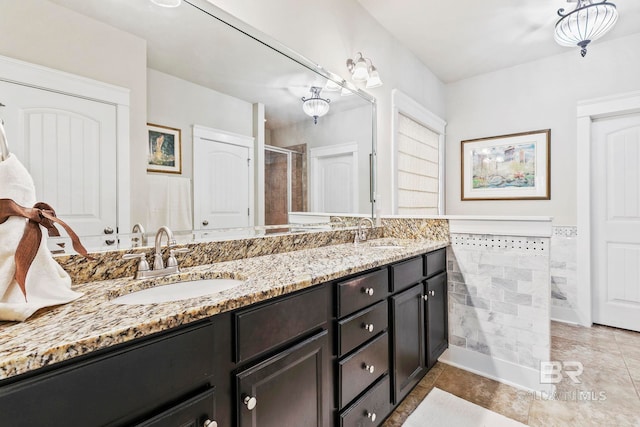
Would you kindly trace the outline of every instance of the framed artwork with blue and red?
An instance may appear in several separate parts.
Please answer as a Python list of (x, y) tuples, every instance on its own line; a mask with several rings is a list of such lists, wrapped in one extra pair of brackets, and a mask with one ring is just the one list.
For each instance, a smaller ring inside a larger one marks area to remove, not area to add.
[(541, 130), (461, 141), (461, 200), (550, 200), (550, 129)]
[(147, 135), (148, 155), (147, 172), (157, 172), (181, 174), (182, 165), (181, 152), (181, 131), (180, 129), (147, 123)]

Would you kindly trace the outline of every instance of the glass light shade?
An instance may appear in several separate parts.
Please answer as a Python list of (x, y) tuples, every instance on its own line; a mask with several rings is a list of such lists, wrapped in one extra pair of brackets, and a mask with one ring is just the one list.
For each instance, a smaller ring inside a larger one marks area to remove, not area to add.
[(341, 96), (349, 96), (353, 95), (353, 92), (347, 88), (345, 87), (344, 86), (341, 90)]
[(604, 1), (597, 3), (592, 2), (592, 0), (579, 0), (575, 10), (563, 16), (564, 9), (559, 9), (558, 14), (563, 17), (556, 24), (554, 34), (554, 38), (558, 44), (569, 47), (578, 46), (582, 48), (581, 51), (582, 56), (586, 56), (586, 48), (589, 43), (599, 38), (611, 30), (617, 21), (618, 17), (617, 7), (614, 4)]
[(182, 0), (151, 0), (151, 2), (159, 6), (163, 7), (172, 8), (180, 6)]
[(367, 78), (366, 88), (376, 88), (382, 86), (382, 82), (379, 75), (378, 71), (372, 65), (370, 74), (368, 80)]
[(340, 85), (332, 80), (327, 80), (324, 89), (328, 91), (337, 91), (341, 89), (342, 88), (341, 85)]
[(368, 67), (365, 60), (361, 58), (355, 64), (354, 68), (352, 72), (352, 79), (355, 81), (365, 81), (369, 78), (369, 74)]
[(316, 98), (311, 98), (303, 101), (303, 111), (308, 115), (312, 117), (321, 117), (327, 114), (329, 110), (329, 104), (326, 99)]

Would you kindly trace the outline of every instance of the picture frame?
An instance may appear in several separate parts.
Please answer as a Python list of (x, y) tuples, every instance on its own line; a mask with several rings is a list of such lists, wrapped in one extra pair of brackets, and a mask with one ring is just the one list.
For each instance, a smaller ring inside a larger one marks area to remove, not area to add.
[(147, 155), (147, 172), (156, 172), (178, 174), (182, 174), (182, 160), (181, 129), (175, 128), (149, 123), (147, 123)]
[(540, 130), (474, 139), (461, 141), (461, 200), (465, 201), (490, 200), (550, 200), (550, 149), (551, 129)]

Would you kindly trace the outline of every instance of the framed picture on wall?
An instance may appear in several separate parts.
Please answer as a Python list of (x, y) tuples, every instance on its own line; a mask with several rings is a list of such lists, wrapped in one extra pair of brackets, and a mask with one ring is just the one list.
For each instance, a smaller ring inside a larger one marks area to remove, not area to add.
[(182, 170), (181, 145), (181, 131), (180, 129), (147, 123), (147, 133), (148, 155), (147, 171), (152, 172), (159, 172), (181, 174)]
[(461, 141), (461, 200), (550, 200), (550, 129)]

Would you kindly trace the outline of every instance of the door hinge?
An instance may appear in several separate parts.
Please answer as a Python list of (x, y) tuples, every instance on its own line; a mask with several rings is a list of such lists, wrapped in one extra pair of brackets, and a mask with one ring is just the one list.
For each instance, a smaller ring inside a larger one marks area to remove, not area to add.
[(247, 215), (250, 216), (250, 208), (248, 208), (247, 211)]

